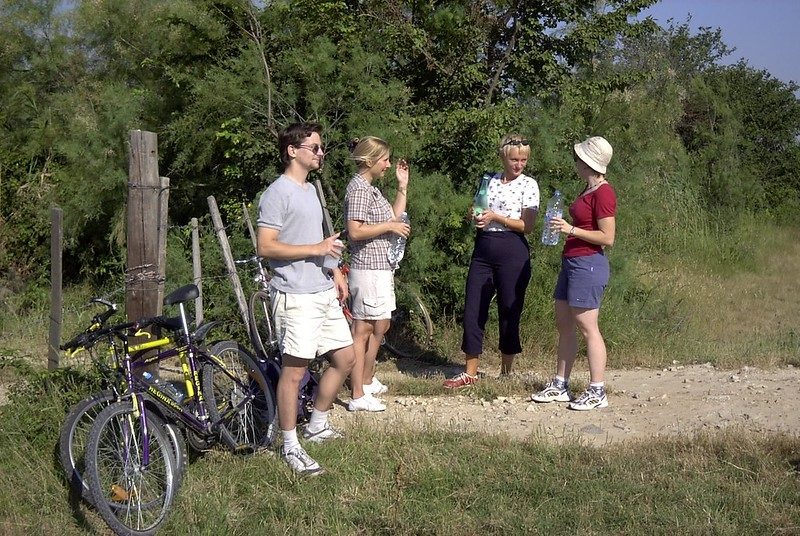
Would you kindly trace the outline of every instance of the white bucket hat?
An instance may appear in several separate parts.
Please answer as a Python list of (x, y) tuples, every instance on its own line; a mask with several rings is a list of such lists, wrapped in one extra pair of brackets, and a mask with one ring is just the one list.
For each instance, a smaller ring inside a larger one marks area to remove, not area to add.
[(589, 137), (585, 142), (574, 144), (574, 152), (581, 160), (591, 168), (599, 173), (604, 174), (606, 173), (607, 166), (610, 161), (613, 154), (613, 149), (607, 140), (599, 136)]

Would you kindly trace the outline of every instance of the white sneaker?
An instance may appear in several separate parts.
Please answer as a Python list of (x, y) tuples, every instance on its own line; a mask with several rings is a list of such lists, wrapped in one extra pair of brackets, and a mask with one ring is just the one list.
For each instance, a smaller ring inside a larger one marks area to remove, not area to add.
[(282, 445), (281, 450), (281, 457), (295, 473), (304, 476), (314, 476), (324, 474), (324, 469), (313, 458), (312, 459), (300, 445), (287, 453)]
[(535, 402), (546, 403), (555, 401), (562, 402), (568, 402), (572, 400), (566, 382), (560, 382), (554, 379), (545, 385), (543, 389), (540, 391), (531, 395), (530, 399)]
[(363, 385), (363, 389), (365, 394), (378, 395), (388, 392), (388, 387), (380, 382), (377, 377), (373, 377), (373, 381), (369, 384)]
[(329, 422), (326, 422), (323, 428), (317, 431), (310, 431), (307, 426), (303, 432), (303, 438), (314, 443), (321, 443), (331, 439), (338, 439), (344, 437), (342, 433), (331, 426)]
[(588, 387), (585, 392), (567, 406), (571, 410), (585, 411), (597, 408), (605, 408), (609, 405), (606, 393), (604, 388), (600, 388)]
[(386, 405), (381, 402), (370, 394), (364, 394), (362, 397), (351, 400), (348, 404), (348, 411), (357, 411), (380, 412), (386, 410)]

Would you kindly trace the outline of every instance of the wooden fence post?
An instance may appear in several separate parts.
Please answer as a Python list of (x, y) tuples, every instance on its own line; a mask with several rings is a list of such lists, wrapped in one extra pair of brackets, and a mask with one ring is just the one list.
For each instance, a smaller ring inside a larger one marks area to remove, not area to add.
[(147, 316), (154, 316), (161, 313), (162, 305), (158, 300), (158, 197), (160, 186), (158, 169), (157, 136), (152, 132), (133, 130), (130, 134), (129, 178), (127, 210), (126, 304), (127, 318), (131, 321)]
[(331, 217), (327, 205), (327, 203), (320, 179), (314, 179), (314, 184), (323, 212), (323, 226), (324, 236), (329, 236), (333, 234), (334, 230)]
[(223, 225), (216, 201), (214, 196), (209, 196), (207, 199), (213, 224), (221, 247), (228, 275), (231, 281), (243, 322), (248, 334), (250, 334), (248, 306), (237, 272), (225, 229)]
[(191, 218), (190, 222), (192, 243), (192, 255), (193, 277), (193, 281), (200, 291), (199, 295), (195, 300), (195, 309), (196, 325), (199, 326), (203, 320), (203, 298), (202, 277), (200, 247), (198, 223), (197, 218)]
[(158, 284), (157, 303), (162, 305), (164, 297), (166, 274), (166, 246), (169, 227), (168, 216), (168, 206), (170, 179), (166, 177), (159, 177), (159, 184), (160, 188), (158, 192), (158, 211), (157, 234), (158, 240), (157, 245), (158, 259), (157, 263), (158, 267)]
[(257, 236), (253, 224), (251, 220), (249, 211), (244, 201), (242, 204), (243, 214), (254, 249), (255, 255), (258, 255), (257, 242)]
[(62, 259), (63, 237), (63, 210), (59, 207), (51, 207), (51, 267), (50, 271), (51, 287), (51, 300), (48, 354), (48, 370), (55, 370), (59, 365), (59, 350), (61, 334), (62, 314)]
[[(161, 188), (161, 182), (158, 171), (157, 137), (155, 133), (138, 130), (131, 130), (130, 137), (129, 176), (127, 208), (127, 248), (125, 277), (126, 293), (126, 314), (129, 321), (160, 315), (162, 311), (162, 302), (159, 298), (160, 277), (159, 272), (159, 195)], [(158, 364), (146, 368), (155, 376), (160, 372)], [(139, 337), (131, 337), (131, 345), (139, 342)]]

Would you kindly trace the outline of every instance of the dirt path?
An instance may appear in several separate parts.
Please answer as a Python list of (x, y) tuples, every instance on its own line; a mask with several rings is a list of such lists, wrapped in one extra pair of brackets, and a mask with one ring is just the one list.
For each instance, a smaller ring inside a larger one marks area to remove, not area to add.
[[(501, 433), (520, 440), (538, 433), (557, 440), (576, 438), (587, 444), (598, 445), (677, 434), (685, 435), (731, 427), (766, 433), (781, 432), (800, 435), (800, 369), (790, 366), (768, 371), (745, 367), (737, 371), (721, 371), (709, 365), (675, 366), (662, 370), (637, 370), (607, 371), (607, 384), (610, 392), (608, 408), (586, 412), (569, 411), (564, 403), (537, 404), (529, 402), (523, 394), (484, 401), (464, 392), (457, 395), (432, 397), (382, 395), (388, 411), (377, 414), (352, 414), (337, 406), (332, 419), (345, 429), (358, 420), (378, 426), (403, 422), (420, 428), (428, 425), (491, 433)], [(399, 372), (383, 376), (384, 383), (390, 384)]]

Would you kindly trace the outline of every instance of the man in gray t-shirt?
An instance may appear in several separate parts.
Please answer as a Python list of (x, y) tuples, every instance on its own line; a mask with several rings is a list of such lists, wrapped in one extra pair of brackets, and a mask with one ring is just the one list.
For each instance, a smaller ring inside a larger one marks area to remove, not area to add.
[(339, 233), (324, 239), (322, 228), (322, 209), (314, 187), (307, 180), (308, 174), (320, 167), (324, 151), (321, 141), (321, 126), (313, 123), (291, 124), (279, 134), (279, 145), (285, 172), (267, 188), (260, 198), (258, 222), (258, 254), (268, 259), (274, 272), (271, 284), (271, 307), (282, 358), (282, 368), (277, 388), (278, 418), (283, 437), (281, 457), (296, 473), (307, 475), (322, 474), (323, 468), (305, 452), (299, 442), (296, 429), (299, 386), (309, 364), (316, 356), (329, 353), (331, 364), (322, 376), (311, 417), (302, 435), (307, 441), (319, 442), (342, 436), (328, 423), (328, 414), (338, 391), (351, 371), (355, 360), (349, 327), (340, 305), (348, 296), (347, 280), (338, 268), (325, 268), (323, 262), (326, 256), (341, 257), (342, 245), (337, 240)]
[[(299, 184), (283, 173), (270, 186), (261, 196), (259, 208), (258, 226), (278, 231), (278, 240), (287, 244), (299, 245), (304, 244), (316, 244), (323, 241), (322, 223), (323, 219), (322, 209), (314, 187), (309, 183)], [(323, 269), (323, 255), (288, 260), (271, 258), (269, 264), (275, 274), (271, 281), (271, 286), (278, 290), (289, 293), (314, 293), (334, 287), (332, 276), (328, 271)]]

